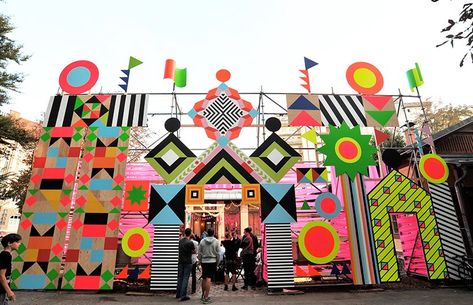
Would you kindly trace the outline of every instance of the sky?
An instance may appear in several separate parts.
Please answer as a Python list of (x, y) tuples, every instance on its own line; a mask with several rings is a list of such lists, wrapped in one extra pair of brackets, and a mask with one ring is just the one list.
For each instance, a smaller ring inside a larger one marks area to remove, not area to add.
[[(258, 92), (261, 88), (266, 92), (302, 92), (299, 69), (304, 69), (304, 56), (320, 63), (309, 71), (312, 91), (316, 93), (355, 93), (346, 81), (345, 74), (349, 65), (358, 61), (365, 61), (377, 66), (384, 78), (384, 86), (379, 94), (410, 94), (405, 72), (419, 62), (425, 83), (420, 89), (422, 98), (456, 104), (473, 104), (473, 64), (468, 62), (462, 69), (458, 64), (465, 50), (460, 44), (455, 48), (434, 46), (443, 41), (440, 31), (447, 23), (447, 19), (456, 17), (464, 1), (397, 0), (393, 1), (365, 0), (306, 0), (249, 0), (229, 1), (221, 0), (129, 1), (87, 0), (75, 1), (45, 0), (41, 1), (8, 0), (0, 3), (0, 11), (11, 18), (12, 23), (16, 28), (10, 37), (24, 45), (23, 52), (32, 58), (20, 66), (10, 65), (8, 70), (23, 72), (26, 77), (19, 94), (12, 94), (11, 104), (3, 107), (3, 111), (16, 110), (26, 119), (37, 120), (46, 109), (50, 97), (58, 92), (58, 77), (64, 67), (75, 60), (91, 60), (99, 69), (99, 79), (92, 92), (122, 92), (119, 87), (121, 70), (127, 67), (130, 54), (145, 63), (133, 69), (131, 73), (128, 92), (171, 92), (172, 86), (169, 80), (163, 80), (164, 63), (167, 58), (175, 59), (178, 67), (186, 67), (188, 71), (187, 88), (178, 88), (176, 92), (206, 92), (219, 84), (214, 74), (223, 67), (233, 74), (227, 85), (242, 92)], [(170, 110), (170, 96), (155, 96), (150, 101), (150, 111)], [(182, 107), (186, 113), (202, 96), (192, 96), (183, 102)], [(258, 96), (247, 96), (247, 100), (257, 106)]]

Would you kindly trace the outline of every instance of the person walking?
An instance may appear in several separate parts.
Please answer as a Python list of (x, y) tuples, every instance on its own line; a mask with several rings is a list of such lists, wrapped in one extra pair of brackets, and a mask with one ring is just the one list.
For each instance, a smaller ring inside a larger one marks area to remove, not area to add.
[(178, 281), (177, 285), (176, 298), (178, 298), (182, 301), (186, 301), (190, 299), (187, 293), (188, 284), (189, 278), (192, 268), (192, 254), (196, 252), (194, 244), (191, 239), (192, 232), (190, 228), (186, 228), (184, 234), (185, 232), (185, 237), (180, 240), (179, 243), (178, 271)]
[(241, 242), (241, 249), (242, 247), (241, 255), (243, 263), (244, 275), (244, 285), (240, 288), (247, 291), (250, 286), (254, 291), (255, 287), (255, 283), (254, 279), (255, 275), (255, 260), (254, 245), (254, 241), (251, 235), (251, 228), (247, 227), (244, 231), (244, 235)]
[(196, 236), (195, 234), (191, 234), (191, 241), (193, 242), (195, 250), (195, 253), (192, 254), (192, 262), (191, 281), (191, 294), (194, 294), (196, 291), (196, 281), (197, 283), (196, 273), (198, 261), (197, 252), (199, 244), (199, 243), (196, 239), (195, 241)]
[(8, 304), (9, 300), (14, 301), (16, 300), (16, 296), (9, 286), (10, 279), (12, 266), (12, 257), (11, 252), (17, 250), (21, 244), (21, 235), (13, 233), (7, 235), (2, 238), (1, 243), (4, 249), (0, 254), (0, 304), (4, 305)]
[(202, 271), (202, 295), (201, 300), (203, 304), (207, 304), (212, 302), (209, 296), (211, 285), (211, 280), (216, 272), (217, 266), (219, 262), (219, 242), (214, 236), (214, 230), (210, 228), (207, 231), (207, 238), (202, 239), (199, 245), (198, 258), (201, 263)]
[(232, 275), (231, 279), (232, 287), (232, 291), (237, 291), (238, 289), (235, 284), (236, 283), (237, 267), (237, 255), (239, 244), (236, 244), (235, 240), (231, 239), (230, 233), (225, 233), (225, 239), (222, 244), (225, 248), (225, 260), (224, 258), (225, 263), (224, 276), (225, 276), (224, 281), (224, 290), (227, 291), (228, 289), (228, 285), (230, 276), (230, 272)]

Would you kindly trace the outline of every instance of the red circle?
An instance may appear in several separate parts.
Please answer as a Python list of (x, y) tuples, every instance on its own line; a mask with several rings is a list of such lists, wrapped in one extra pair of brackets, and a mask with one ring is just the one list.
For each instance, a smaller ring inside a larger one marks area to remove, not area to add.
[(231, 74), (228, 70), (224, 69), (220, 69), (222, 70), (217, 71), (216, 76), (217, 80), (222, 81), (220, 82), (225, 82), (229, 80), (231, 76)]
[(424, 165), (424, 170), (426, 174), (430, 177), (434, 179), (441, 179), (445, 174), (445, 168), (442, 162), (439, 160), (435, 158), (429, 158), (425, 160)]
[[(82, 60), (71, 63), (64, 68), (60, 74), (59, 79), (59, 84), (62, 90), (70, 94), (80, 94), (87, 91), (93, 87), (98, 80), (99, 72), (97, 66), (93, 63), (89, 61), (85, 60)], [(88, 69), (90, 73), (90, 77), (88, 81), (82, 85), (77, 87), (73, 86), (68, 82), (67, 78), (70, 72), (78, 67), (82, 67)]]
[(353, 142), (349, 141), (342, 141), (339, 146), (339, 149), (340, 155), (346, 159), (353, 159), (357, 157), (358, 153), (358, 149), (356, 145)]
[(144, 240), (143, 236), (139, 234), (133, 234), (129, 237), (128, 241), (128, 245), (131, 250), (134, 251), (140, 250), (143, 246), (145, 241)]
[(327, 257), (334, 250), (335, 242), (332, 234), (327, 228), (320, 226), (315, 226), (310, 228), (306, 234), (304, 240), (307, 251), (313, 256), (319, 258)]
[(331, 198), (328, 197), (323, 199), (322, 200), (320, 203), (320, 207), (324, 213), (331, 214), (332, 214), (336, 211), (337, 205), (335, 201)]

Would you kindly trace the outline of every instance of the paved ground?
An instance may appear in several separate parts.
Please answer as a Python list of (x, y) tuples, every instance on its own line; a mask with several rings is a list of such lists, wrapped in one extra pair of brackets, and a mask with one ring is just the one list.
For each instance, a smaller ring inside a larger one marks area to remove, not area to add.
[[(473, 304), (473, 292), (461, 289), (444, 289), (393, 290), (366, 292), (308, 292), (301, 295), (266, 295), (262, 290), (252, 291), (246, 291), (218, 293), (212, 304), (239, 304), (252, 305), (269, 304), (273, 305), (308, 304), (340, 304), (374, 305), (409, 304), (413, 305), (428, 304), (453, 304), (457, 305), (468, 304)], [(13, 305), (41, 305), (45, 304), (70, 305), (98, 304), (102, 305), (131, 304), (161, 304), (201, 304), (198, 295), (192, 295), (190, 301), (180, 302), (170, 294), (164, 294), (148, 296), (133, 296), (117, 293), (91, 293), (43, 292), (17, 291), (17, 300)]]

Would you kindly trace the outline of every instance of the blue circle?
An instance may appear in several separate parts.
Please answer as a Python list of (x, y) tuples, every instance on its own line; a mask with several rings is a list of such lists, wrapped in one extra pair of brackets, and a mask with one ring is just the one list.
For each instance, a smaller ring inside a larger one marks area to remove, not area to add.
[[(340, 214), (341, 210), (341, 204), (339, 198), (335, 195), (331, 193), (327, 192), (323, 193), (318, 196), (315, 202), (315, 208), (320, 215), (329, 220), (334, 218), (338, 216)], [(322, 210), (321, 205), (322, 201), (327, 198), (329, 198), (333, 200), (336, 206), (335, 211), (331, 213), (328, 213)]]
[(69, 72), (67, 76), (67, 82), (68, 82), (70, 86), (77, 87), (83, 86), (85, 84), (89, 81), (91, 75), (90, 70), (84, 67), (76, 67)]

